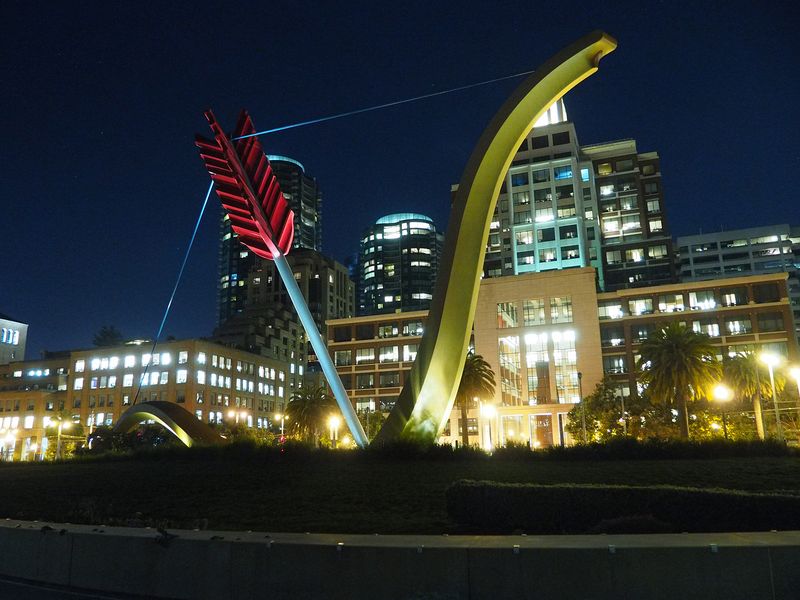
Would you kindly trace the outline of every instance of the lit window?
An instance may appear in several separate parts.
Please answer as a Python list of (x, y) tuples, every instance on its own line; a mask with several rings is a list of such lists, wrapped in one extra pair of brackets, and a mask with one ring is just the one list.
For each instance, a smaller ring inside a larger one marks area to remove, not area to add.
[(154, 372), (150, 372), (149, 377), (150, 379), (149, 384), (151, 385), (155, 385), (158, 383), (159, 379), (159, 372), (157, 371), (152, 371)]
[(571, 296), (566, 296), (562, 297), (554, 297), (550, 299), (551, 315), (551, 323), (569, 323), (573, 321), (572, 306)]
[(186, 351), (180, 351), (178, 355), (178, 364), (184, 364), (188, 362), (188, 352)]
[(119, 365), (119, 357), (115, 356), (109, 358), (109, 369), (117, 369)]
[(96, 370), (100, 369), (101, 361), (99, 358), (95, 358), (91, 360), (90, 365), (92, 370)]
[(187, 370), (185, 369), (178, 369), (176, 375), (176, 383), (180, 384), (185, 383), (186, 383), (187, 379)]
[(74, 384), (73, 389), (76, 390), (82, 390), (83, 388), (84, 381), (83, 377), (79, 377), (74, 380)]
[(171, 364), (171, 354), (167, 353), (162, 353), (161, 358), (161, 364), (163, 365), (167, 365)]
[(403, 345), (403, 362), (413, 362), (417, 356), (418, 345), (416, 344)]
[(399, 350), (398, 346), (385, 346), (380, 348), (379, 359), (379, 363), (394, 362), (399, 362)]
[(199, 384), (205, 384), (206, 382), (206, 375), (205, 371), (199, 369), (196, 373), (196, 377), (198, 385)]
[(374, 348), (361, 348), (356, 350), (356, 364), (369, 363), (374, 362), (375, 356)]
[(83, 372), (85, 369), (85, 360), (77, 360), (75, 363), (75, 371), (78, 372)]
[(206, 364), (206, 353), (204, 352), (199, 352), (197, 358), (197, 363), (200, 364)]
[(142, 354), (142, 358), (141, 362), (142, 366), (148, 366), (150, 363), (151, 355), (148, 353)]
[(123, 377), (123, 387), (131, 387), (133, 384), (133, 374), (125, 374)]
[(117, 377), (115, 376), (109, 376), (108, 381), (108, 387), (111, 388), (115, 388), (116, 386)]
[(167, 371), (162, 371), (160, 375), (160, 377), (159, 384), (164, 385), (168, 384), (168, 380), (169, 372)]
[(34, 416), (32, 415), (28, 415), (24, 417), (23, 425), (24, 429), (32, 429), (34, 425)]
[(136, 363), (136, 359), (134, 355), (127, 355), (124, 359), (124, 367), (126, 368), (130, 368), (134, 367)]

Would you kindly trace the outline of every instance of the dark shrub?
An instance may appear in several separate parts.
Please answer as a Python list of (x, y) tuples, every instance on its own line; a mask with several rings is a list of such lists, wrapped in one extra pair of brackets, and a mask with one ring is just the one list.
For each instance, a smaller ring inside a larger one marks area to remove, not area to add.
[(446, 492), (448, 514), (456, 522), (482, 532), (504, 532), (520, 529), (529, 533), (587, 533), (604, 521), (645, 516), (673, 527), (675, 531), (703, 532), (726, 531), (747, 531), (800, 528), (800, 496), (772, 494), (758, 494), (729, 490), (692, 488), (668, 486), (623, 486), (562, 484), (558, 485), (510, 484), (462, 480), (451, 485)]

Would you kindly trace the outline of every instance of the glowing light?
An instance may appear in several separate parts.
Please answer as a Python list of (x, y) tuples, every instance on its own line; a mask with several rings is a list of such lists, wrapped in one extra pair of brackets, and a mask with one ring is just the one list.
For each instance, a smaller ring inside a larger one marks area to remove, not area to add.
[(778, 366), (782, 362), (782, 358), (778, 355), (769, 352), (765, 352), (760, 355), (760, 360), (770, 368), (774, 368)]
[(720, 383), (715, 386), (712, 391), (713, 397), (718, 401), (722, 402), (726, 402), (732, 399), (733, 395), (733, 391), (729, 387), (725, 385)]
[(495, 417), (497, 413), (496, 407), (491, 404), (485, 404), (487, 405), (482, 405), (480, 411), (482, 416), (489, 418)]

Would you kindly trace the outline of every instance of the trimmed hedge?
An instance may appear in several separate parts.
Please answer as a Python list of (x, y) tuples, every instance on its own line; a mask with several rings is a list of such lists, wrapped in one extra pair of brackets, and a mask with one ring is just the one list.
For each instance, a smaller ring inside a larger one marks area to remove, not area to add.
[(519, 459), (576, 461), (593, 460), (650, 460), (673, 459), (707, 459), (753, 457), (782, 457), (787, 456), (800, 457), (800, 451), (776, 440), (747, 440), (729, 441), (724, 439), (699, 441), (649, 439), (641, 442), (633, 438), (618, 437), (603, 443), (594, 442), (589, 444), (564, 447), (558, 446), (532, 451), (525, 446), (514, 445), (496, 450), (494, 454), (498, 459), (521, 460)]
[(447, 511), (453, 521), (471, 531), (483, 533), (504, 533), (520, 529), (527, 533), (550, 534), (608, 533), (758, 531), (800, 529), (800, 495), (760, 494), (721, 489), (705, 489), (670, 486), (628, 486), (565, 484), (550, 485), (501, 483), (485, 481), (461, 480), (451, 485), (446, 492)]

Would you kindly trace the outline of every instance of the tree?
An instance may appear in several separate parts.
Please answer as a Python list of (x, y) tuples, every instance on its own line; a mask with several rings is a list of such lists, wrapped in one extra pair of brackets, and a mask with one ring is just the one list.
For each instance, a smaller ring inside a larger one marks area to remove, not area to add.
[(659, 400), (666, 405), (674, 404), (678, 411), (678, 421), (681, 436), (684, 440), (689, 438), (688, 402), (690, 398), (695, 399), (705, 396), (708, 389), (719, 380), (720, 366), (716, 359), (716, 352), (707, 335), (696, 332), (682, 324), (674, 322), (667, 325), (646, 340), (640, 348), (640, 358), (636, 368), (641, 372), (640, 379), (655, 400)]
[(593, 392), (584, 398), (570, 411), (566, 429), (576, 439), (582, 439), (582, 411), (585, 410), (587, 440), (591, 442), (606, 442), (612, 438), (624, 435), (641, 440), (648, 438), (672, 438), (677, 432), (670, 410), (663, 406), (654, 405), (645, 394), (624, 397), (625, 413), (623, 417), (622, 409), (623, 403), (619, 393), (619, 384), (606, 377), (598, 384)]
[(468, 418), (468, 408), (472, 405), (474, 398), (490, 397), (494, 395), (495, 387), (494, 373), (489, 364), (480, 356), (471, 351), (466, 356), (464, 367), (456, 396), (456, 403), (460, 409), (462, 443), (465, 448), (469, 445)]
[(103, 325), (93, 338), (93, 344), (97, 347), (108, 347), (122, 344), (124, 340), (123, 334), (113, 325)]
[[(762, 397), (771, 398), (772, 394), (769, 377), (768, 368), (752, 353), (735, 355), (724, 363), (724, 373), (725, 379), (734, 391), (735, 398), (753, 405), (755, 413), (756, 428), (759, 439), (764, 439), (765, 433), (762, 404)], [(785, 385), (785, 378), (779, 373), (775, 373), (775, 381), (776, 393), (780, 393)]]
[(306, 440), (313, 439), (316, 445), (319, 438), (320, 430), (324, 430), (326, 417), (339, 410), (334, 398), (323, 386), (305, 387), (298, 390), (292, 395), (286, 409), (287, 420), (291, 430)]
[(357, 416), (361, 423), (370, 442), (374, 439), (382, 427), (388, 415), (379, 409), (370, 411), (366, 410), (359, 410)]

